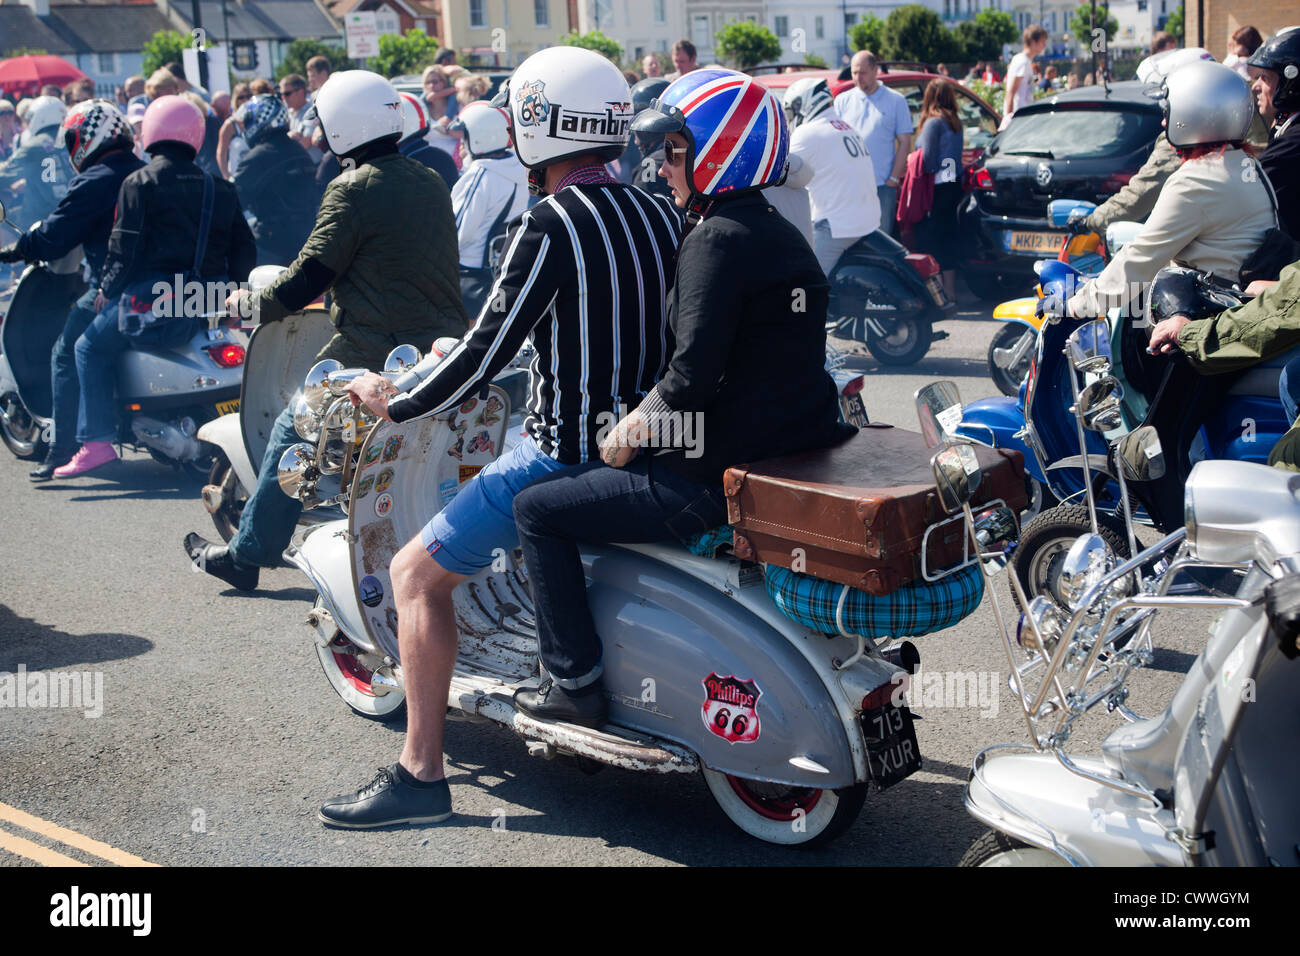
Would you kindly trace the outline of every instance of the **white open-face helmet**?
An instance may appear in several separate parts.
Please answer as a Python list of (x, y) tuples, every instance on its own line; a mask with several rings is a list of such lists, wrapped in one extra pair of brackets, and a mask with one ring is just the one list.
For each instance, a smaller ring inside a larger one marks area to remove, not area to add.
[(334, 72), (316, 94), (315, 111), (330, 150), (337, 156), (343, 156), (363, 146), (388, 138), (399, 139), (402, 133), (402, 99), (392, 84), (378, 74), (364, 70)]
[(430, 122), (426, 108), (420, 98), (410, 93), (403, 92), (399, 93), (401, 100), (402, 124), (401, 141), (404, 142), (418, 135), (423, 136), (430, 127)]
[(40, 96), (33, 100), (25, 118), (25, 123), (28, 129), (34, 132), (38, 132), (52, 126), (57, 127), (63, 122), (67, 112), (67, 108), (59, 98), (52, 96)]
[(510, 148), (509, 115), (503, 110), (480, 100), (464, 106), (449, 127), (452, 132), (460, 132), (464, 137), (467, 152), (475, 158)]
[(591, 50), (558, 45), (538, 52), (527, 58), (510, 77), (508, 95), (515, 149), (521, 162), (530, 169), (540, 168), (577, 155), (596, 154), (608, 160), (618, 159), (627, 145), (632, 114), (630, 91), (623, 73), (609, 59)]

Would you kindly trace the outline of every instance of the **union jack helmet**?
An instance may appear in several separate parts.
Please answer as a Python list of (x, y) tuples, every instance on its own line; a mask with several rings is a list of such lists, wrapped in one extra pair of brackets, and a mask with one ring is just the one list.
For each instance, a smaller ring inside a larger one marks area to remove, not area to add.
[(657, 100), (634, 120), (633, 131), (649, 133), (680, 133), (687, 141), (688, 181), (695, 197), (726, 198), (781, 183), (786, 171), (789, 137), (788, 126), (779, 101), (767, 88), (744, 73), (720, 68), (702, 68), (686, 74), (672, 83)]
[(72, 164), (78, 172), (85, 170), (104, 154), (115, 149), (131, 150), (134, 143), (134, 135), (126, 119), (113, 103), (99, 98), (78, 103), (67, 115), (60, 128), (59, 141), (67, 150)]

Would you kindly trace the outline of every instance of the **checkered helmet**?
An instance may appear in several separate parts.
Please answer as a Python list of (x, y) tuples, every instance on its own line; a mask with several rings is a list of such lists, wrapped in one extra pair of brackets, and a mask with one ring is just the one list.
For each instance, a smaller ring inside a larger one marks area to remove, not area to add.
[(60, 127), (58, 143), (66, 148), (74, 168), (80, 172), (91, 166), (105, 153), (117, 149), (132, 150), (134, 142), (133, 132), (125, 117), (113, 103), (99, 98), (79, 103), (68, 112)]
[(289, 113), (283, 101), (279, 96), (268, 94), (257, 94), (237, 110), (234, 117), (241, 126), (243, 137), (250, 147), (255, 145), (270, 131), (276, 129), (287, 129), (289, 125)]

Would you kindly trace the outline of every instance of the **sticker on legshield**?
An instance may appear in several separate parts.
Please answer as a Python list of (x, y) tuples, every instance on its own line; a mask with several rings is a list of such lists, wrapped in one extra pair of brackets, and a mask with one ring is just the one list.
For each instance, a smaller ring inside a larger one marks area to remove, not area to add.
[(743, 680), (731, 675), (724, 677), (712, 673), (701, 682), (707, 692), (702, 708), (702, 718), (705, 725), (712, 733), (732, 743), (747, 743), (756, 741), (760, 737), (761, 727), (757, 706), (761, 691), (752, 679)]

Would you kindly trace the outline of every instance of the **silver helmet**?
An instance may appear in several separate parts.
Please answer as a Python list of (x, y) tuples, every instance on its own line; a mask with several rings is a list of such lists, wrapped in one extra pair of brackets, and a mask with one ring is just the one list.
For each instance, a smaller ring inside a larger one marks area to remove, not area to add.
[(1253, 117), (1252, 97), (1246, 80), (1229, 67), (1207, 61), (1188, 64), (1169, 75), (1166, 81), (1165, 109), (1167, 124), (1167, 137), (1171, 145), (1184, 148), (1204, 144), (1241, 141), (1245, 139)]

